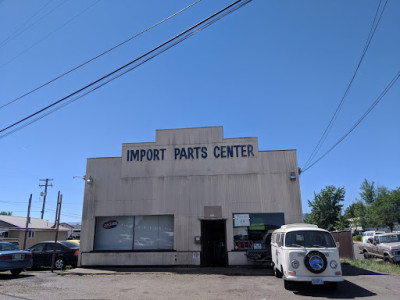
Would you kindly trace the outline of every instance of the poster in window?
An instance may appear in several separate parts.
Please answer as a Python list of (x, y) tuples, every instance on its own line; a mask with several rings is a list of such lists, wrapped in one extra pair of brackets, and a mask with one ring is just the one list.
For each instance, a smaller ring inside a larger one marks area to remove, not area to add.
[(234, 214), (234, 226), (237, 227), (241, 227), (250, 226), (250, 218), (249, 214)]

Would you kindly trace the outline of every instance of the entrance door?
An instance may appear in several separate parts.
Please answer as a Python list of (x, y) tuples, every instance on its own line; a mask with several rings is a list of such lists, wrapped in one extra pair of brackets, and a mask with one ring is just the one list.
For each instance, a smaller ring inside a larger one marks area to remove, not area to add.
[(202, 241), (202, 245), (201, 266), (227, 266), (226, 251), (226, 224), (225, 220), (202, 220), (201, 227)]

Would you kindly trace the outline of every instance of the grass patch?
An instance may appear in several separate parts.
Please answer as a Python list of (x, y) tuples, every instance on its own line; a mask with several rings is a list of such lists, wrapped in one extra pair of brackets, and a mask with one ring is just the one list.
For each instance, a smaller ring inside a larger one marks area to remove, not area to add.
[(400, 275), (400, 266), (397, 264), (392, 264), (382, 261), (384, 260), (365, 259), (359, 260), (361, 259), (353, 259), (355, 260), (347, 259), (343, 259), (340, 261), (344, 264), (348, 264), (355, 267), (372, 271), (383, 273), (398, 274)]

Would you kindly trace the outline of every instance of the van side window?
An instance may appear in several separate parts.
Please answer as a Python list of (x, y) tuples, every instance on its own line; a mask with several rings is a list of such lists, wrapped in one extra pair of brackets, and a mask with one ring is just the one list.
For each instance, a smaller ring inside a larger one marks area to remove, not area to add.
[(276, 241), (277, 246), (280, 247), (282, 246), (282, 243), (283, 233), (279, 233), (281, 234), (277, 234)]
[(276, 237), (276, 233), (273, 233), (271, 237), (271, 243), (275, 243)]

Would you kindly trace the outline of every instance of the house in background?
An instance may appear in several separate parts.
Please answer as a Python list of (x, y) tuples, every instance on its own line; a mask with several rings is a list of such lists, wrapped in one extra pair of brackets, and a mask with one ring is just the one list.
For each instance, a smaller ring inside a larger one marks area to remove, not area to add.
[[(27, 231), (27, 235), (25, 249), (26, 249), (39, 242), (44, 241), (50, 240), (54, 240), (55, 238), (56, 229), (55, 224), (42, 219), (36, 218), (30, 218), (28, 225), (28, 231), (26, 228), (26, 217), (0, 215), (0, 241), (11, 242), (18, 245), (22, 249), (24, 246), (25, 232)], [(58, 240), (66, 240), (68, 236), (68, 231), (69, 229), (59, 225)]]
[(67, 235), (68, 239), (74, 239), (78, 240), (80, 239), (81, 225), (79, 224), (73, 225), (66, 223), (60, 223), (60, 226), (62, 226), (66, 228), (68, 228), (68, 233)]

